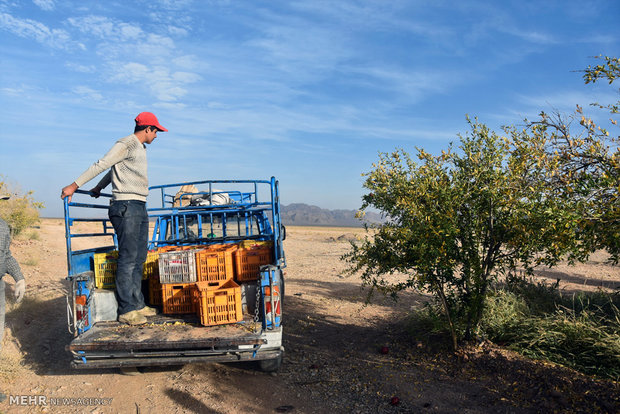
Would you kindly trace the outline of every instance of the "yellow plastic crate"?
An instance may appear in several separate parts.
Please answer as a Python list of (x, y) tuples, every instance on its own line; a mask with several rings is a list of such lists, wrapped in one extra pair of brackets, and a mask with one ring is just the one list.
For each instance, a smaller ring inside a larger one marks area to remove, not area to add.
[(143, 267), (143, 280), (150, 279), (152, 277), (159, 278), (159, 265), (158, 261), (159, 257), (159, 252), (156, 250), (152, 250), (147, 253), (147, 257)]
[(115, 279), (117, 267), (118, 251), (111, 251), (113, 252), (99, 253), (94, 253), (94, 262), (95, 284), (96, 288), (114, 289), (115, 285)]
[(266, 246), (270, 247), (274, 246), (272, 241), (265, 241), (249, 240), (245, 240), (238, 243), (238, 247), (242, 249), (249, 249), (253, 248)]
[(240, 287), (232, 279), (222, 285), (219, 289), (213, 290), (209, 287), (207, 282), (197, 282), (193, 292), (200, 319), (202, 325), (209, 326), (233, 323), (243, 320), (241, 294)]

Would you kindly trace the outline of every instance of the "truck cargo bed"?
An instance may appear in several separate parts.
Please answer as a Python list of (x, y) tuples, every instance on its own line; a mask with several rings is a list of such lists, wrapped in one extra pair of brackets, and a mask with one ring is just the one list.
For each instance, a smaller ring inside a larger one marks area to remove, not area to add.
[[(73, 368), (109, 368), (127, 366), (157, 366), (174, 365), (205, 361), (218, 362), (228, 362), (276, 358), (280, 354), (273, 350), (261, 350), (261, 346), (268, 342), (259, 332), (253, 332), (254, 322), (249, 314), (243, 322), (232, 324), (205, 327), (200, 325), (195, 315), (184, 315), (177, 317), (159, 315), (149, 318), (147, 325), (131, 326), (114, 322), (98, 322), (90, 329), (76, 338), (66, 347), (74, 356), (72, 363)], [(260, 322), (256, 327), (260, 330)]]
[[(218, 349), (224, 347), (243, 345), (259, 345), (265, 343), (260, 338), (258, 333), (254, 333), (252, 329), (254, 324), (249, 314), (243, 322), (238, 323), (205, 327), (200, 325), (196, 315), (184, 315), (177, 317), (158, 315), (150, 318), (146, 325), (131, 326), (117, 322), (98, 322), (89, 330), (73, 340), (67, 348), (70, 351), (112, 350), (118, 351), (145, 350), (156, 348), (160, 350), (211, 348)], [(259, 331), (261, 324), (256, 324)]]

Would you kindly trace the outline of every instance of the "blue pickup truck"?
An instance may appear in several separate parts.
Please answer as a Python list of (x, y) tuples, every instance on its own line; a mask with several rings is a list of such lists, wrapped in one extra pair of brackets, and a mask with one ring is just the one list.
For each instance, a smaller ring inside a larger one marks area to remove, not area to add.
[[(265, 371), (274, 371), (280, 367), (284, 349), (282, 345), (282, 302), (284, 295), (284, 278), (282, 269), (287, 266), (282, 243), (287, 233), (281, 222), (278, 180), (272, 177), (268, 180), (211, 180), (151, 186), (147, 207), (152, 235), (149, 241), (149, 257), (156, 257), (157, 252), (183, 251), (232, 246), (268, 246), (267, 254), (253, 280), (232, 281), (241, 298), (231, 305), (242, 308), (232, 323), (203, 324), (196, 313), (162, 313), (149, 319), (147, 324), (136, 326), (123, 325), (116, 321), (114, 290), (100, 285), (97, 272), (101, 270), (101, 257), (112, 257), (118, 242), (106, 214), (111, 194), (103, 194), (96, 200), (86, 191), (78, 190), (70, 203), (65, 199), (64, 211), (67, 252), (68, 278), (71, 288), (67, 300), (68, 327), (75, 337), (66, 348), (72, 355), (72, 367), (79, 369), (176, 365), (197, 362), (257, 361), (258, 366)], [(157, 262), (147, 259), (143, 289), (147, 302), (161, 308), (169, 297), (162, 298), (161, 288), (169, 286), (159, 284)], [(155, 271), (149, 274), (147, 266), (155, 264)], [(114, 261), (110, 260), (103, 265), (112, 265)]]

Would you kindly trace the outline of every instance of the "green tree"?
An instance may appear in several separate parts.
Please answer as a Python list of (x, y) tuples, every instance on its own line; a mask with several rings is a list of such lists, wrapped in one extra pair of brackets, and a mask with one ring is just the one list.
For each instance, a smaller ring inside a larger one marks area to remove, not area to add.
[(18, 190), (16, 186), (9, 184), (4, 177), (0, 176), (0, 194), (12, 194), (11, 199), (0, 202), (0, 218), (6, 221), (10, 228), (12, 236), (17, 236), (24, 230), (29, 227), (34, 225), (39, 222), (39, 210), (43, 207), (43, 203), (38, 202), (34, 199), (32, 191), (24, 193)]
[[(362, 213), (369, 208), (378, 209), (386, 216), (386, 222), (375, 226), (363, 242), (353, 244), (351, 251), (342, 257), (350, 263), (349, 272), (361, 274), (364, 285), (393, 296), (403, 289), (414, 288), (430, 292), (443, 307), (455, 350), (461, 333), (467, 340), (476, 331), (482, 314), (489, 284), (498, 277), (522, 269), (531, 274), (538, 264), (552, 266), (565, 257), (572, 262), (586, 260), (589, 253), (598, 248), (606, 248), (614, 261), (618, 259), (619, 175), (618, 138), (608, 138), (609, 132), (584, 116), (579, 121), (581, 130), (576, 133), (560, 116), (550, 117), (542, 112), (540, 121), (526, 123), (526, 128), (506, 127), (503, 138), (477, 121), (468, 120), (472, 132), (461, 138), (459, 148), (450, 147), (440, 155), (434, 156), (418, 148), (416, 161), (403, 150), (380, 154), (379, 161), (367, 175), (364, 187), (370, 191), (363, 198)], [(585, 83), (604, 77), (613, 82), (617, 60), (607, 59), (604, 71), (598, 67), (586, 69)]]
[[(544, 175), (544, 145), (535, 138), (513, 129), (507, 137), (501, 137), (476, 121), (468, 121), (472, 131), (460, 139), (460, 146), (455, 150), (452, 146), (437, 157), (418, 148), (417, 162), (402, 150), (380, 155), (380, 160), (368, 174), (364, 186), (371, 192), (363, 197), (362, 211), (371, 207), (382, 211), (387, 217), (386, 222), (376, 226), (374, 234), (352, 248), (344, 257), (350, 264), (349, 272), (361, 272), (364, 285), (394, 296), (406, 287), (430, 291), (443, 306), (455, 349), (460, 331), (469, 339), (474, 332), (480, 320), (489, 283), (499, 275), (515, 271), (519, 265), (530, 271), (541, 262), (552, 264), (576, 245), (571, 234), (576, 218), (560, 201), (547, 195), (540, 173)], [(396, 272), (407, 276), (397, 281), (392, 277)]]
[[(581, 241), (583, 249), (580, 253), (581, 257), (596, 249), (606, 249), (610, 254), (610, 261), (617, 264), (620, 257), (620, 145), (617, 116), (620, 101), (611, 104), (603, 105), (596, 103), (590, 105), (609, 111), (610, 118), (607, 127), (597, 123), (578, 106), (574, 113), (569, 115), (541, 113), (539, 120), (529, 123), (531, 134), (544, 141), (546, 146), (546, 159), (558, 167), (547, 184), (553, 191), (556, 197), (563, 197), (581, 217), (578, 236)], [(588, 67), (584, 72), (583, 78), (586, 84), (604, 80), (611, 84), (620, 76), (620, 58), (598, 56), (605, 63)]]

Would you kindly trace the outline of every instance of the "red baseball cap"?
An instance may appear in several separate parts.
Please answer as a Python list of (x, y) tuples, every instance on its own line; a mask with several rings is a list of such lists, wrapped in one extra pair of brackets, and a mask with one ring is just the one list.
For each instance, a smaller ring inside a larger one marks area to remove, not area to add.
[(159, 124), (157, 117), (153, 113), (149, 112), (142, 112), (135, 118), (136, 126), (152, 126), (156, 127), (160, 131), (167, 132), (168, 130)]

